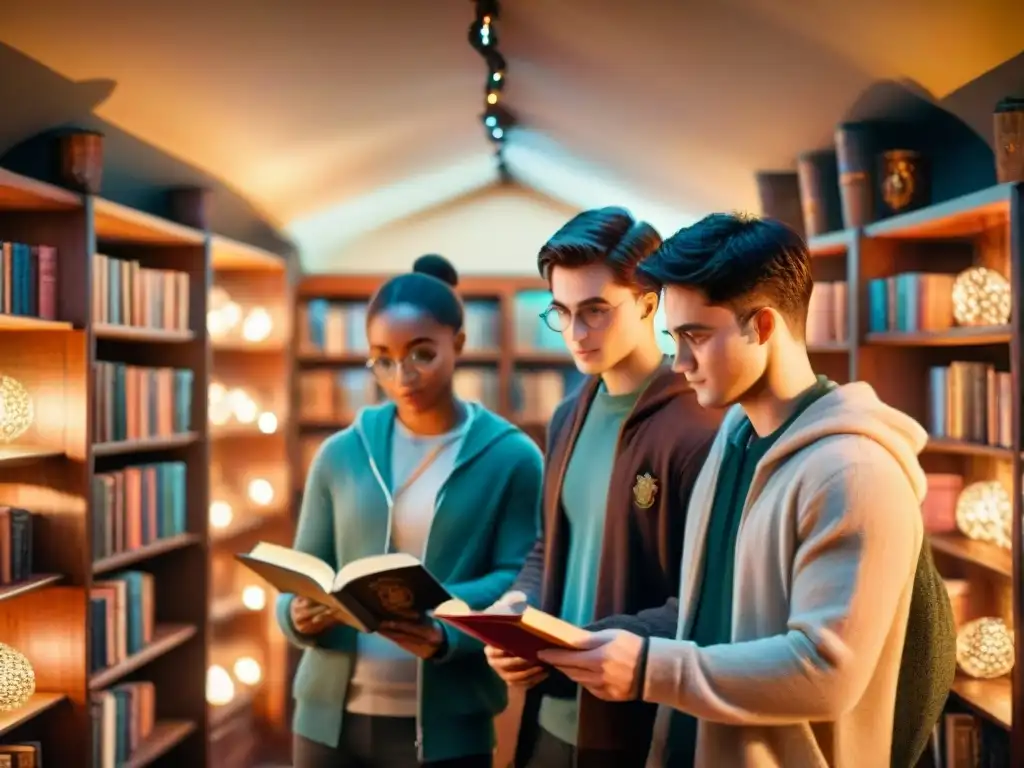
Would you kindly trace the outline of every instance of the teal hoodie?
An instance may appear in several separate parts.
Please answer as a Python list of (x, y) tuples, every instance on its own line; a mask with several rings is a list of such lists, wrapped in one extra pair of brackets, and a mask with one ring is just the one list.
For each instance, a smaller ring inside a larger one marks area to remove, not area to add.
[[(424, 555), (425, 565), (453, 595), (477, 609), (486, 608), (509, 588), (539, 534), (542, 454), (533, 442), (518, 428), (476, 404), (477, 409), (450, 476), (438, 494)], [(388, 538), (390, 511), (385, 490), (391, 487), (391, 451), (395, 407), (391, 403), (362, 410), (353, 425), (327, 439), (317, 452), (307, 477), (294, 548), (315, 555), (337, 569), (357, 559), (381, 553)], [(420, 760), (429, 762), (491, 752), (494, 745), (493, 718), (507, 706), (507, 688), (488, 666), (480, 642), (446, 626), (447, 648), (441, 658), (420, 662), (417, 743)], [(306, 739), (337, 747), (355, 654), (357, 630), (338, 625), (313, 638), (298, 634), (289, 618), (292, 595), (282, 594), (277, 599), (277, 619), (289, 641), (305, 649), (292, 687), (296, 705), (292, 730)]]

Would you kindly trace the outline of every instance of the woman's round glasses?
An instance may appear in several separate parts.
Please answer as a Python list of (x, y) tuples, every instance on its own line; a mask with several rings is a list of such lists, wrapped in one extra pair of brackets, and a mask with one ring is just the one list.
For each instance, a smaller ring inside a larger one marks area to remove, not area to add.
[[(595, 330), (604, 330), (610, 325), (614, 312), (623, 302), (618, 305), (598, 304), (585, 306), (578, 308), (575, 314), (588, 329)], [(563, 306), (552, 305), (539, 315), (547, 327), (556, 332), (561, 333), (568, 329), (573, 321), (573, 312)]]
[(404, 357), (399, 360), (383, 355), (372, 357), (366, 361), (366, 365), (378, 379), (385, 380), (394, 379), (403, 369), (418, 375), (428, 369), (438, 357), (435, 350), (423, 348), (418, 348), (413, 350)]

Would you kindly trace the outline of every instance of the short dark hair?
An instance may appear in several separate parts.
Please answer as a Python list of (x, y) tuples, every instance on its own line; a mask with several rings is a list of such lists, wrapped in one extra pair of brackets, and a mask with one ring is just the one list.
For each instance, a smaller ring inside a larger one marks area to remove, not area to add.
[(399, 304), (411, 305), (426, 313), (440, 324), (451, 328), (457, 332), (462, 329), (464, 320), (464, 305), (454, 289), (459, 283), (458, 273), (452, 264), (442, 256), (433, 253), (419, 257), (414, 263), (411, 272), (391, 278), (380, 287), (368, 303), (367, 322), (381, 312)]
[(729, 307), (739, 315), (761, 302), (774, 308), (787, 319), (794, 333), (803, 336), (812, 287), (810, 254), (802, 237), (790, 227), (775, 219), (750, 217), (736, 214), (714, 213), (666, 239), (654, 254), (641, 265), (640, 270), (664, 285), (682, 285), (700, 290), (711, 304)]
[(538, 257), (538, 269), (542, 277), (549, 281), (554, 267), (576, 268), (596, 264), (607, 266), (613, 274), (616, 283), (643, 291), (659, 291), (661, 286), (652, 277), (638, 273), (637, 267), (661, 245), (661, 236), (653, 226), (643, 221), (637, 221), (629, 211), (620, 207), (605, 207), (580, 212), (556, 232), (540, 250)]

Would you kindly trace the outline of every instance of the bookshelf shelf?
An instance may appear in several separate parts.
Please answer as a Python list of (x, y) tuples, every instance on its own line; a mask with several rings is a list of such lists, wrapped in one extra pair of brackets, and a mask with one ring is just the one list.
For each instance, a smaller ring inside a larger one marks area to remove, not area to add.
[(26, 705), (16, 710), (0, 713), (0, 737), (12, 730), (30, 721), (66, 700), (66, 695), (58, 693), (34, 693)]
[(547, 366), (560, 366), (573, 365), (573, 361), (570, 355), (561, 352), (553, 351), (518, 350), (515, 355), (515, 362), (517, 365), (536, 366), (540, 367)]
[(179, 434), (167, 436), (101, 443), (94, 444), (92, 453), (96, 456), (107, 456), (175, 449), (197, 442), (198, 436), (196, 432), (188, 432)]
[(988, 680), (968, 678), (959, 674), (953, 684), (953, 694), (965, 705), (1001, 728), (1010, 730), (1012, 721), (1012, 689), (1010, 677), (1004, 677)]
[(228, 622), (239, 616), (250, 612), (239, 597), (233, 595), (213, 600), (211, 604), (210, 619), (212, 623), (217, 624)]
[(117, 553), (93, 562), (92, 574), (97, 575), (121, 569), (150, 559), (164, 554), (197, 544), (202, 540), (200, 535), (192, 533), (185, 533), (157, 540), (139, 548)]
[(947, 438), (931, 437), (926, 446), (926, 451), (964, 456), (985, 457), (1009, 461), (1013, 456), (1012, 450), (1000, 447), (973, 443), (965, 441)]
[(158, 721), (149, 737), (137, 749), (124, 764), (122, 768), (144, 768), (154, 763), (191, 735), (196, 729), (196, 723), (189, 721), (167, 720), (169, 721)]
[(38, 318), (0, 313), (0, 332), (5, 331), (66, 331), (74, 328), (70, 322), (47, 320)]
[(840, 256), (846, 254), (857, 235), (856, 230), (841, 230), (809, 238), (808, 247), (813, 257), (827, 257)]
[(244, 690), (237, 693), (231, 702), (223, 705), (211, 706), (209, 710), (209, 720), (211, 728), (215, 729), (232, 718), (240, 712), (252, 706), (254, 702), (255, 696), (254, 692), (250, 690)]
[(1010, 326), (987, 326), (983, 327), (959, 327), (938, 331), (868, 333), (864, 341), (868, 344), (914, 347), (937, 346), (975, 346), (1005, 344), (1010, 342), (1012, 335)]
[(261, 342), (254, 342), (242, 340), (221, 340), (213, 343), (213, 352), (218, 353), (230, 354), (237, 353), (266, 354), (279, 354), (287, 351), (287, 346), (283, 341)]
[(119, 663), (91, 675), (89, 681), (89, 690), (98, 690), (109, 687), (128, 675), (189, 641), (197, 633), (197, 627), (193, 625), (162, 624), (155, 627), (153, 641), (139, 652), (131, 655)]
[(211, 239), (211, 257), (215, 269), (223, 271), (237, 270), (242, 271), (263, 271), (280, 272), (285, 261), (281, 255), (215, 234)]
[(302, 365), (335, 366), (356, 366), (365, 365), (367, 359), (368, 353), (327, 354), (305, 353), (297, 357), (297, 362)]
[(848, 354), (850, 350), (850, 345), (846, 342), (837, 342), (817, 343), (808, 346), (808, 352), (814, 354)]
[(930, 538), (933, 550), (965, 562), (985, 569), (1002, 577), (1012, 578), (1012, 557), (1011, 552), (998, 546), (984, 542), (971, 540), (959, 534), (932, 534)]
[(19, 582), (0, 586), (0, 601), (12, 599), (33, 591), (38, 590), (57, 583), (64, 577), (58, 574), (40, 574), (34, 575), (30, 578)]
[(0, 468), (22, 466), (65, 455), (63, 451), (48, 447), (11, 445), (0, 447)]
[(276, 518), (282, 518), (282, 513), (270, 513), (266, 514), (256, 513), (247, 515), (225, 527), (211, 529), (210, 538), (213, 543), (222, 544), (249, 534), (260, 529)]
[(144, 343), (181, 343), (194, 341), (195, 336), (194, 332), (142, 327), (96, 323), (93, 327), (97, 339), (137, 342)]
[(987, 188), (944, 202), (882, 220), (865, 227), (864, 235), (870, 238), (923, 240), (965, 238), (975, 236), (993, 228), (1007, 223), (1015, 184), (1002, 184)]
[(203, 246), (207, 236), (202, 232), (102, 198), (94, 198), (93, 205), (96, 239), (103, 241), (127, 243), (137, 245), (192, 246)]
[(28, 212), (45, 212), (66, 211), (82, 207), (82, 198), (77, 194), (43, 182), (0, 168), (0, 210)]

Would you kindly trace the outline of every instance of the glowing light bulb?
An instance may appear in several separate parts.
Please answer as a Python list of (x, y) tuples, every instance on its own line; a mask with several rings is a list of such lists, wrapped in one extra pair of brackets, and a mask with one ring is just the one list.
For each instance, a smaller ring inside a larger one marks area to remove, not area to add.
[(220, 313), (227, 330), (231, 330), (235, 328), (241, 320), (241, 309), (238, 304), (230, 300), (221, 308)]
[(260, 665), (256, 659), (246, 656), (236, 660), (233, 666), (233, 671), (236, 678), (245, 685), (253, 686), (259, 683), (262, 677), (262, 670)]
[(208, 703), (217, 706), (226, 705), (233, 700), (235, 693), (234, 682), (227, 671), (221, 665), (213, 665), (207, 669), (206, 682), (206, 696)]
[(257, 585), (249, 585), (243, 589), (241, 598), (243, 604), (248, 610), (255, 611), (262, 610), (266, 605), (266, 591), (261, 587)]
[(492, 134), (493, 138), (497, 139), (501, 139), (503, 136), (503, 130), (497, 127), (492, 130)]
[(207, 314), (207, 329), (211, 337), (215, 339), (221, 338), (227, 333), (228, 327), (221, 311), (210, 309)]
[(498, 97), (496, 93), (489, 93), (486, 100), (488, 104), (493, 105), (497, 103)]
[(255, 402), (246, 391), (240, 388), (235, 388), (228, 392), (227, 398), (232, 412), (237, 420), (244, 424), (250, 424), (254, 422), (257, 416), (259, 409)]
[(276, 415), (271, 412), (265, 412), (259, 415), (257, 423), (259, 430), (265, 434), (272, 434), (277, 430), (278, 422)]
[(224, 501), (217, 500), (210, 503), (209, 514), (210, 525), (214, 528), (221, 529), (228, 527), (232, 521), (233, 517), (233, 511), (231, 505)]
[(248, 484), (248, 495), (251, 501), (258, 505), (263, 506), (269, 505), (273, 501), (274, 495), (274, 491), (273, 487), (269, 481), (263, 478), (255, 478)]
[(249, 313), (244, 321), (242, 333), (244, 338), (248, 341), (257, 342), (263, 341), (268, 338), (272, 330), (273, 324), (271, 316), (265, 308), (261, 307), (255, 307)]

